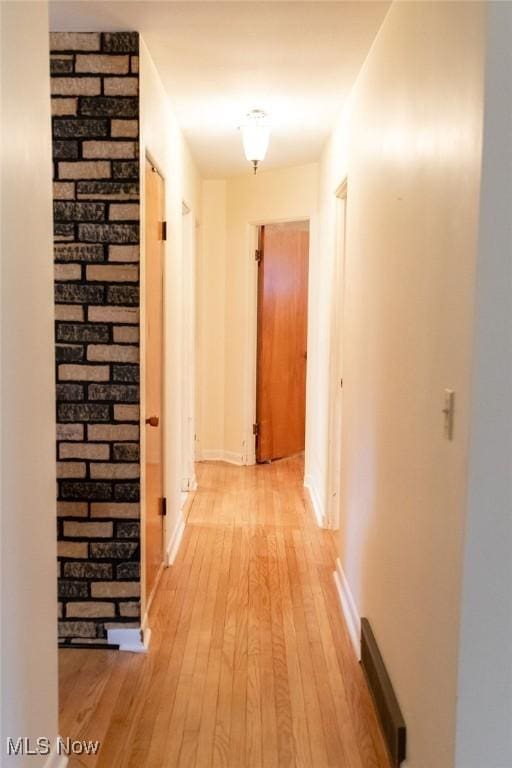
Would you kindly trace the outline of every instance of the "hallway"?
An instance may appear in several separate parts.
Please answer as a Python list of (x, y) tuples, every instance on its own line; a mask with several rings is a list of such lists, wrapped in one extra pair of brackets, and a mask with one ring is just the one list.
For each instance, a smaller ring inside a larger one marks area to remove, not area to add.
[(305, 500), (302, 458), (296, 457), (266, 465), (239, 467), (216, 462), (198, 464), (199, 487), (191, 506), (184, 536), (175, 565), (164, 572), (151, 614), (152, 638), (148, 655), (96, 650), (60, 650), (60, 735), (103, 742), (99, 755), (71, 759), (70, 766), (94, 765), (112, 768), (155, 768), (159, 766), (230, 766), (236, 768), (300, 765), (304, 768), (386, 768), (389, 764), (368, 691), (342, 620), (333, 581), (334, 557), (332, 534), (317, 527)]

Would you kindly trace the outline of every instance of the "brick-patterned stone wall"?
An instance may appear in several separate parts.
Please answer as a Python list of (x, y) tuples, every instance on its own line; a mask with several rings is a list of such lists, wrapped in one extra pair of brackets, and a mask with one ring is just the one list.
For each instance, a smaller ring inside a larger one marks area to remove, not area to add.
[(134, 33), (55, 33), (51, 35), (51, 71), (54, 177), (55, 300), (56, 332), (59, 606), (59, 637), (65, 645), (105, 645), (107, 628), (140, 626), (139, 443), (139, 167), (138, 35)]

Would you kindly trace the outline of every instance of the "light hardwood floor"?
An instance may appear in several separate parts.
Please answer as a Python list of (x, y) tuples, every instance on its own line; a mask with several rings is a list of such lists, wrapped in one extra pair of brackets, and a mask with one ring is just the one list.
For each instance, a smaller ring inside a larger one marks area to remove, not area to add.
[(198, 464), (199, 487), (191, 507), (183, 541), (175, 565), (165, 571), (150, 615), (153, 634), (148, 655), (99, 650), (60, 650), (60, 735), (102, 741), (100, 755), (70, 760), (70, 768), (95, 765), (104, 768), (156, 768), (160, 766), (243, 768), (298, 766), (305, 768), (389, 768), (388, 758), (364, 678), (355, 658), (340, 612), (332, 576), (334, 561), (332, 534), (316, 527), (302, 487), (303, 466), (300, 456), (268, 465), (241, 468), (219, 463)]

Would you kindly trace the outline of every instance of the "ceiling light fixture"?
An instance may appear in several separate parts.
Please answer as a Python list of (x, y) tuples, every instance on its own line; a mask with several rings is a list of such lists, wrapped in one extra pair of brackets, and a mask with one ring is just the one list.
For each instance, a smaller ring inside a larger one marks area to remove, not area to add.
[(241, 127), (243, 145), (246, 158), (252, 163), (254, 170), (254, 174), (256, 174), (259, 164), (265, 157), (268, 147), (270, 130), (266, 113), (261, 110), (256, 109), (251, 111), (247, 114), (244, 122)]

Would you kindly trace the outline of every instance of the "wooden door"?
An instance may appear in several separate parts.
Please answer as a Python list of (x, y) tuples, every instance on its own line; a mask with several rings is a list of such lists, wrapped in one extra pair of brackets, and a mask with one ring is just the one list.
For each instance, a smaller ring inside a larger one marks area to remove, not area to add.
[(163, 559), (163, 428), (163, 284), (164, 258), (163, 225), (164, 215), (164, 180), (150, 162), (146, 159), (145, 178), (145, 351), (145, 443), (146, 447), (145, 478), (145, 577), (146, 583), (145, 592), (147, 601), (152, 594)]
[(289, 456), (304, 450), (305, 438), (305, 402), (307, 351), (307, 303), (309, 228), (308, 221), (262, 226), (260, 232), (260, 249), (262, 256), (259, 263), (258, 296), (257, 420), (258, 430), (256, 453), (257, 461), (261, 462)]

